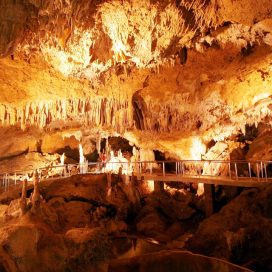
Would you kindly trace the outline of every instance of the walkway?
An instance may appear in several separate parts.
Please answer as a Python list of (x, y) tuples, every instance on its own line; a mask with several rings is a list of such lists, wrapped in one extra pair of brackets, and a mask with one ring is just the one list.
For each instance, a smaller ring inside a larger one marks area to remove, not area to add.
[[(272, 182), (272, 161), (226, 161), (212, 160), (208, 161), (190, 160), (184, 160), (180, 161), (144, 161), (131, 163), (121, 162), (111, 162), (107, 164), (109, 169), (118, 174), (119, 167), (123, 168), (123, 174), (132, 176), (132, 170), (134, 174), (140, 180), (149, 180), (167, 182), (177, 182), (200, 183), (249, 187), (254, 187)], [(72, 164), (53, 166), (37, 169), (39, 173), (41, 180), (61, 178), (68, 177), (77, 174), (98, 174), (103, 172), (101, 163), (89, 163), (84, 165), (76, 164)], [(32, 180), (34, 169), (22, 171), (16, 171), (13, 173), (6, 173), (0, 174), (0, 191), (7, 191), (11, 187), (19, 185), (26, 178)]]

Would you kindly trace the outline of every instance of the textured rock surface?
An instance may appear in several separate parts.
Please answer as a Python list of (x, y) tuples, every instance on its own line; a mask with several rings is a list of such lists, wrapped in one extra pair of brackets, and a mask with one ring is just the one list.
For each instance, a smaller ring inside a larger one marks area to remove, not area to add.
[[(163, 246), (156, 243), (163, 242), (168, 249), (188, 247), (192, 251), (212, 256), (223, 258), (235, 263), (247, 266), (255, 271), (265, 271), (271, 269), (271, 219), (272, 215), (271, 186), (257, 189), (244, 190), (240, 195), (229, 203), (218, 213), (204, 220), (203, 214), (197, 206), (200, 202), (193, 194), (182, 189), (166, 188), (164, 192), (155, 192), (147, 196), (141, 206), (133, 202), (126, 190), (112, 190), (118, 185), (112, 184), (111, 193), (115, 195), (116, 202), (108, 198), (109, 186), (106, 180), (106, 175), (78, 175), (62, 180), (49, 180), (39, 183), (39, 190), (43, 198), (34, 210), (33, 204), (28, 197), (33, 189), (32, 185), (27, 186), (26, 199), (27, 206), (24, 214), (21, 213), (19, 187), (16, 192), (11, 192), (1, 195), (1, 203), (8, 204), (0, 206), (0, 259), (4, 264), (16, 267), (21, 271), (37, 270), (39, 266), (43, 266), (40, 271), (50, 271), (49, 265), (55, 265), (55, 271), (62, 271), (66, 269), (74, 271), (107, 271), (107, 267), (102, 266), (101, 262), (117, 257), (121, 254), (128, 257), (139, 255), (155, 250), (155, 246), (146, 241), (144, 246), (139, 242), (136, 235), (130, 238), (129, 232), (135, 233), (149, 237), (149, 240), (156, 244), (158, 251)], [(109, 267), (133, 265), (139, 260), (141, 266), (149, 265), (144, 258), (118, 262)], [(153, 260), (162, 264), (160, 268), (164, 268), (164, 257), (159, 255)], [(201, 259), (190, 263), (204, 268)], [(210, 271), (215, 263), (205, 262)], [(172, 252), (168, 252), (166, 258), (172, 258)], [(179, 267), (181, 263), (170, 263), (175, 267)], [(182, 260), (182, 268), (185, 265)]]
[(107, 180), (105, 175), (101, 174), (99, 175), (76, 175), (69, 178), (63, 179), (56, 182), (42, 183), (40, 187), (40, 191), (46, 200), (57, 197), (61, 197), (68, 201), (77, 200), (89, 202), (93, 201), (100, 202), (106, 202), (107, 186)]
[(200, 224), (198, 229), (194, 236), (188, 241), (188, 249), (210, 256), (214, 256), (226, 259), (231, 261), (248, 267), (256, 271), (271, 270), (271, 258), (270, 258), (272, 247), (270, 238), (272, 234), (271, 214), (270, 210), (271, 202), (268, 196), (271, 192), (271, 185), (261, 189), (251, 189), (245, 191), (226, 206), (218, 213), (205, 220)]
[[(148, 237), (152, 237), (157, 240), (165, 242), (177, 237), (181, 235), (188, 230), (188, 226), (186, 222), (188, 223), (188, 219), (193, 220), (194, 216), (197, 214), (196, 210), (190, 207), (193, 202), (193, 197), (190, 192), (184, 191), (178, 192), (172, 195), (166, 192), (162, 192), (158, 193), (154, 192), (148, 196), (145, 200), (145, 204), (138, 214), (136, 220), (137, 224), (136, 226), (138, 232)], [(194, 223), (197, 224), (197, 219)], [(171, 232), (171, 227), (173, 229)]]
[(20, 271), (29, 271), (33, 270), (48, 271), (50, 268), (52, 263), (54, 263), (56, 271), (60, 271), (65, 268), (66, 250), (63, 238), (51, 232), (43, 223), (36, 220), (33, 222), (31, 218), (24, 218), (19, 223), (6, 226), (1, 228), (1, 235), (0, 240), (1, 246), (12, 261), (13, 265)]
[(167, 271), (165, 270), (174, 271), (197, 271), (201, 272), (208, 271), (238, 271), (251, 271), (216, 259), (190, 253), (191, 252), (176, 251), (172, 251), (163, 251), (156, 253), (149, 254), (128, 259), (120, 260), (113, 261), (109, 266), (109, 271), (123, 272), (132, 270), (133, 271)]
[[(163, 152), (166, 158), (185, 159), (200, 158), (228, 160), (231, 153), (233, 158), (260, 159), (271, 159), (272, 68), (272, 5), (270, 0), (253, 1), (209, 0), (169, 0), (165, 1), (149, 0), (96, 0), (46, 0), (40, 1), (28, 0), (4, 1), (0, 3), (0, 116), (0, 172), (10, 171), (16, 168), (39, 167), (56, 160), (41, 153), (65, 153), (77, 161), (78, 143), (82, 142), (85, 153), (90, 155), (98, 151), (101, 138), (111, 136), (121, 136), (136, 146), (148, 151), (157, 150)], [(1, 224), (12, 224), (4, 227), (1, 245), (5, 245), (6, 236), (11, 243), (5, 250), (6, 262), (23, 270), (37, 270), (41, 263), (29, 264), (29, 255), (38, 256), (42, 262), (56, 262), (55, 257), (61, 255), (58, 269), (63, 270), (68, 254), (63, 245), (63, 238), (56, 238), (50, 231), (60, 232), (72, 228), (81, 228), (99, 225), (99, 219), (108, 225), (108, 232), (122, 232), (127, 228), (123, 222), (131, 211), (131, 206), (139, 204), (139, 196), (129, 188), (120, 186), (112, 187), (111, 194), (105, 177), (96, 176), (91, 183), (86, 176), (68, 178), (39, 188), (45, 200), (26, 222), (12, 225), (13, 220), (18, 220), (19, 208), (14, 199), (19, 198), (18, 192), (5, 193), (0, 198), (7, 216)], [(215, 221), (212, 233), (208, 223), (203, 223), (191, 244), (210, 254), (218, 254), (238, 262), (245, 263), (253, 258), (243, 251), (250, 237), (257, 246), (270, 240), (270, 201), (263, 202), (257, 193), (253, 192), (261, 211), (247, 200), (250, 196), (245, 193), (235, 202), (210, 219)], [(138, 231), (165, 241), (183, 235), (186, 228), (184, 221), (194, 218), (196, 211), (191, 206), (191, 199), (182, 201), (164, 196), (159, 199), (153, 199), (139, 214), (137, 223)], [(30, 238), (30, 243), (22, 246), (25, 255), (21, 255), (14, 242), (20, 234)], [(254, 261), (249, 267), (270, 265), (269, 260), (257, 253), (260, 263)], [(247, 224), (255, 219), (255, 211), (259, 221), (255, 227), (247, 228)], [(33, 228), (34, 235), (30, 237), (32, 220), (43, 221)], [(45, 242), (60, 241), (52, 250)], [(209, 167), (206, 172), (215, 171), (220, 174), (227, 169), (213, 169)], [(266, 228), (266, 232), (259, 232), (261, 222)], [(248, 133), (253, 127), (258, 128), (258, 133)], [(244, 149), (235, 155), (231, 152), (237, 148)], [(45, 249), (38, 252), (40, 240)], [(205, 245), (212, 245), (211, 252), (206, 250)], [(76, 255), (74, 262), (83, 261)], [(200, 244), (208, 237), (207, 244)], [(263, 198), (269, 194), (264, 190)], [(271, 248), (268, 241), (266, 249)], [(13, 251), (19, 256), (14, 258)]]
[[(0, 251), (0, 260), (4, 265), (4, 267), (16, 267), (16, 269), (10, 271), (62, 271), (66, 270), (71, 271), (104, 271), (100, 266), (101, 262), (113, 257), (115, 253), (112, 248), (112, 244), (108, 234), (115, 235), (126, 235), (127, 229), (126, 223), (118, 220), (116, 214), (111, 212), (118, 210), (107, 202), (106, 197), (107, 184), (105, 175), (90, 176), (86, 175), (84, 176), (80, 175), (62, 180), (52, 180), (39, 183), (39, 191), (43, 197), (40, 201), (39, 205), (35, 206), (27, 196), (25, 214), (21, 213), (19, 193), (19, 188), (16, 189), (18, 194), (10, 193), (9, 196), (2, 201), (10, 205), (1, 205), (0, 230), (0, 247), (3, 252)], [(91, 212), (99, 208), (104, 210), (103, 217), (95, 221)], [(34, 189), (30, 184), (27, 188), (27, 195)]]
[[(134, 0), (90, 1), (61, 0), (57, 1), (2, 1), (0, 5), (0, 55), (5, 58), (0, 59), (0, 134), (5, 137), (5, 127), (14, 126), (18, 129), (12, 133), (19, 136), (14, 144), (9, 141), (0, 145), (0, 151), (9, 156), (36, 149), (36, 143), (44, 137), (43, 146), (44, 152), (55, 152), (56, 148), (48, 142), (48, 137), (53, 137), (51, 131), (67, 131), (72, 128), (74, 132), (91, 135), (120, 135), (126, 138), (132, 143), (143, 148), (160, 150), (176, 158), (192, 158), (190, 150), (196, 137), (206, 144), (211, 140), (224, 141), (245, 132), (245, 126), (265, 122), (270, 126), (271, 98), (272, 93), (271, 86), (272, 5), (269, 0), (255, 1), (235, 1), (225, 0), (211, 1), (197, 0), (190, 2), (184, 0), (178, 1), (138, 1)], [(56, 136), (56, 142), (61, 148), (67, 144), (73, 149), (77, 140), (62, 141)], [(28, 138), (23, 143), (21, 137)]]

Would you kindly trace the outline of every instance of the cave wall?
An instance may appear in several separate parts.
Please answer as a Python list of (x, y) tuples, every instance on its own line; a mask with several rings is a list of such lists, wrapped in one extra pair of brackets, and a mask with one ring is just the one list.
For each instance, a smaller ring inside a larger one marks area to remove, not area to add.
[(0, 125), (2, 131), (12, 126), (27, 133), (33, 129), (49, 135), (54, 131), (64, 131), (72, 129), (80, 131), (88, 129), (107, 135), (122, 136), (138, 146), (171, 153), (178, 158), (188, 158), (193, 141), (197, 138), (206, 143), (212, 140), (221, 141), (245, 132), (246, 124), (257, 126), (259, 122), (265, 122), (270, 125), (271, 102), (272, 24), (271, 14), (272, 8), (270, 1), (231, 1), (227, 0), (209, 1), (135, 1), (36, 1), (27, 1), (1, 1), (0, 6), (0, 95)]

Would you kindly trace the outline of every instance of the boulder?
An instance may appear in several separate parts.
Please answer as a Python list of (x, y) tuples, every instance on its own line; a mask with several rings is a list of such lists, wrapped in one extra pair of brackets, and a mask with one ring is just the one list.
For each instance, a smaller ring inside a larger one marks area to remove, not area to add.
[(43, 195), (44, 199), (49, 200), (56, 197), (63, 197), (66, 201), (75, 200), (83, 201), (93, 203), (102, 203), (106, 202), (107, 188), (107, 179), (105, 174), (100, 174), (94, 175), (86, 174), (84, 175), (76, 175), (62, 179), (58, 180), (50, 181), (45, 181), (39, 184), (41, 194)]
[(125, 220), (130, 212), (132, 211), (133, 206), (133, 202), (132, 202), (126, 189), (123, 188), (122, 183), (121, 183), (111, 187), (108, 194), (107, 195), (107, 200), (110, 204), (114, 205), (117, 209), (117, 217), (121, 220)]
[(111, 245), (104, 228), (92, 228), (94, 229), (86, 228), (73, 228), (66, 232), (65, 237), (66, 244), (69, 250), (69, 259), (68, 266), (71, 271), (78, 271), (79, 267), (83, 269), (90, 266), (97, 265), (97, 263), (103, 262), (111, 256)]
[(138, 232), (148, 237), (152, 237), (154, 238), (163, 234), (164, 234), (165, 231), (167, 227), (167, 222), (166, 224), (165, 218), (158, 213), (154, 208), (153, 211), (149, 211), (146, 216), (142, 216), (142, 219), (140, 219), (136, 226)]
[(66, 262), (67, 254), (66, 248), (62, 237), (51, 232), (42, 222), (40, 224), (38, 219), (30, 218), (29, 216), (25, 216), (21, 221), (16, 224), (8, 225), (0, 229), (0, 244), (6, 253), (16, 266), (17, 270), (8, 270), (11, 271), (52, 271), (52, 267), (54, 267), (54, 271), (64, 271)]
[(89, 226), (90, 224), (90, 211), (93, 205), (87, 202), (75, 201), (70, 201), (66, 202), (63, 197), (54, 197), (48, 201), (47, 206), (57, 214), (57, 222), (59, 226), (58, 230), (62, 232), (64, 232), (72, 228), (82, 227)]
[[(196, 214), (196, 210), (189, 206), (193, 198), (191, 193), (183, 190), (180, 192), (177, 190), (172, 188), (169, 192), (165, 191), (161, 192), (154, 192), (147, 197), (145, 201), (145, 205), (140, 211), (136, 219), (137, 223), (137, 231), (147, 236), (155, 237), (159, 240), (166, 240), (173, 239), (172, 235), (173, 236), (171, 232), (165, 231), (176, 221), (177, 226), (184, 221), (192, 217)], [(177, 236), (181, 234), (176, 233)]]
[(196, 211), (189, 206), (193, 199), (193, 195), (189, 192), (185, 190), (177, 190), (173, 189), (167, 193), (167, 191), (161, 192), (155, 192), (148, 197), (145, 204), (159, 209), (161, 213), (172, 221), (182, 220), (187, 219), (193, 216)]
[(175, 222), (167, 229), (166, 233), (171, 239), (175, 239), (180, 236), (184, 233), (184, 228), (183, 228), (181, 223), (179, 222)]
[(101, 224), (104, 225), (105, 228), (107, 233), (110, 234), (114, 234), (123, 233), (127, 232), (128, 228), (127, 224), (123, 221), (121, 221), (114, 219), (109, 219), (111, 220), (106, 220), (104, 223), (102, 220)]
[(268, 271), (272, 270), (272, 262), (270, 257), (272, 253), (272, 222), (270, 209), (271, 204), (270, 197), (272, 185), (259, 189), (252, 189), (244, 190), (240, 195), (223, 207), (219, 213), (213, 215), (205, 220), (199, 225), (198, 229), (192, 238), (187, 242), (187, 249), (203, 254), (223, 258), (241, 265), (245, 265), (255, 271)]
[(62, 216), (65, 220), (65, 225), (62, 227), (66, 229), (84, 227), (90, 224), (90, 210), (92, 206), (90, 203), (83, 202), (77, 201), (69, 201), (63, 205), (63, 212)]

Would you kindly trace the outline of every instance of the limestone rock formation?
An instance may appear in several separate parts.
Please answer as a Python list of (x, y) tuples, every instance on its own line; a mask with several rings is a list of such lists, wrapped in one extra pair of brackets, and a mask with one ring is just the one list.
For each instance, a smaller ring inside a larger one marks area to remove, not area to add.
[(27, 191), (26, 193), (27, 189), (27, 182), (26, 178), (23, 182), (22, 191), (20, 203), (21, 209), (21, 213), (24, 214), (27, 210)]
[(92, 229), (84, 228), (79, 228), (75, 229), (70, 229), (65, 235), (65, 240), (69, 249), (69, 253), (70, 257), (69, 264), (70, 269), (80, 271), (79, 264), (81, 264), (82, 268), (94, 266), (105, 260), (110, 257), (111, 251), (111, 245), (110, 241), (107, 236), (102, 229), (96, 228)]
[(271, 133), (270, 131), (266, 133), (257, 137), (252, 143), (250, 146), (249, 151), (246, 156), (247, 159), (252, 161), (261, 160), (265, 160), (270, 161), (272, 158), (272, 153), (271, 146), (272, 140)]
[(42, 198), (39, 191), (39, 175), (37, 171), (34, 174), (34, 179), (33, 183), (34, 185), (34, 189), (32, 194), (30, 198), (32, 205), (32, 207), (33, 211), (34, 211), (39, 208), (40, 204)]
[(250, 271), (250, 270), (227, 263), (214, 258), (209, 258), (201, 255), (193, 254), (189, 252), (180, 251), (176, 250), (170, 251), (162, 251), (137, 257), (120, 260), (116, 260), (110, 263), (109, 267), (109, 271), (113, 272), (117, 271), (124, 272), (129, 270), (142, 271), (164, 271), (168, 270), (173, 271), (197, 271), (202, 272), (207, 271), (217, 271), (222, 270), (233, 271)]
[[(129, 205), (136, 205), (136, 209), (131, 208), (127, 210), (126, 202), (122, 207), (127, 211), (126, 215), (113, 203), (109, 203), (107, 196), (108, 183), (105, 175), (77, 175), (63, 180), (48, 180), (40, 183), (40, 192), (44, 199), (36, 209), (27, 211), (22, 214), (20, 192), (22, 188), (16, 187), (17, 194), (11, 192), (0, 200), (8, 205), (1, 205), (0, 224), (0, 244), (4, 251), (0, 257), (4, 256), (9, 264), (18, 267), (22, 271), (35, 270), (42, 265), (41, 271), (48, 271), (48, 265), (55, 265), (58, 272), (67, 269), (75, 271), (87, 270), (106, 271), (104, 266), (106, 261), (118, 257), (121, 251), (125, 254), (124, 246), (128, 247), (128, 256), (142, 252), (149, 253), (151, 249), (150, 242), (156, 243), (157, 249), (163, 249), (160, 243), (164, 243), (167, 249), (180, 248), (186, 248), (210, 256), (215, 256), (261, 271), (271, 266), (270, 254), (271, 248), (269, 237), (271, 236), (271, 185), (263, 188), (244, 190), (240, 195), (230, 202), (217, 213), (205, 220), (204, 213), (199, 208), (199, 198), (189, 191), (167, 187), (165, 191), (155, 192), (146, 196), (142, 201), (139, 208), (136, 203)], [(147, 246), (136, 246), (140, 242), (136, 236), (130, 237), (128, 233), (136, 227), (138, 235), (148, 237)], [(116, 205), (129, 199), (129, 195), (120, 190), (114, 192), (119, 201)], [(33, 186), (29, 185), (27, 189), (27, 195), (33, 190)], [(170, 258), (172, 250), (166, 254)], [(164, 261), (159, 257), (156, 262)], [(134, 259), (128, 261), (134, 263)], [(139, 265), (145, 265), (144, 261)], [(203, 261), (195, 261), (199, 264)]]
[[(166, 192), (154, 192), (145, 199), (145, 204), (141, 210), (140, 210), (136, 219), (137, 225), (137, 231), (142, 234), (148, 237), (152, 237), (157, 240), (165, 242), (171, 240), (171, 237), (175, 236), (179, 236), (184, 233), (186, 223), (185, 222), (189, 219), (193, 219), (196, 214), (196, 210), (190, 207), (193, 202), (192, 195), (188, 192), (185, 191), (184, 193), (176, 193), (176, 195), (172, 195)], [(175, 223), (175, 234), (171, 233), (170, 229), (172, 228)]]
[[(16, 3), (5, 1), (0, 4), (1, 13), (0, 50), (1, 59), (0, 78), (1, 85), (0, 106), (1, 133), (12, 126), (17, 127), (13, 134), (29, 135), (29, 142), (23, 141), (14, 149), (6, 143), (0, 150), (8, 150), (7, 156), (37, 149), (35, 145), (41, 138), (41, 132), (44, 138), (41, 148), (50, 153), (57, 150), (47, 142), (53, 131), (64, 132), (73, 129), (75, 133), (83, 133), (88, 127), (88, 135), (98, 134), (123, 136), (137, 146), (166, 152), (178, 158), (189, 158), (194, 136), (198, 136), (205, 144), (211, 140), (224, 141), (245, 132), (245, 126), (265, 122), (270, 124), (271, 102), (271, 66), (271, 4), (269, 0), (258, 1), (258, 5), (253, 1), (212, 1), (196, 0), (191, 3), (187, 1), (148, 1), (120, 0), (104, 1), (62, 1), (16, 1)], [(65, 141), (72, 149), (75, 145), (74, 140)], [(62, 145), (61, 140), (55, 139)]]
[[(230, 159), (271, 160), (272, 60), (272, 0), (212, 0), (98, 0), (18, 0), (14, 1), (2, 0), (0, 7), (0, 173), (8, 173), (17, 178), (13, 171), (47, 167), (46, 171), (66, 153), (67, 162), (78, 162), (78, 144), (83, 147), (88, 160), (96, 161), (103, 149), (109, 152), (109, 137), (123, 137), (134, 150), (132, 160), (153, 160), (162, 154), (161, 159), (226, 160)], [(3, 234), (0, 240), (7, 262), (23, 271), (50, 270), (41, 263), (58, 263), (58, 270), (74, 269), (77, 262), (84, 262), (91, 257), (94, 248), (89, 248), (94, 235), (92, 229), (108, 223), (104, 231), (110, 234), (126, 232), (129, 220), (134, 221), (139, 232), (164, 242), (181, 237), (191, 225), (197, 226), (202, 217), (201, 200), (188, 192), (178, 199), (170, 190), (160, 195), (153, 194), (145, 197), (144, 190), (136, 189), (134, 183), (121, 179), (121, 172), (119, 178), (110, 185), (105, 175), (96, 174), (91, 181), (87, 175), (47, 181), (38, 184), (37, 180), (24, 191), (20, 200), (20, 187), (0, 195), (1, 209), (4, 215), (0, 221)], [(244, 251), (251, 238), (257, 245), (270, 239), (270, 201), (262, 202), (260, 195), (267, 197), (269, 189), (244, 192), (209, 220), (214, 223), (212, 232), (205, 220), (189, 243), (189, 247), (211, 255), (221, 254), (221, 256), (252, 267), (270, 267), (270, 261), (257, 253), (260, 262), (246, 263), (254, 258)], [(227, 172), (245, 177), (248, 173), (248, 166), (237, 169), (206, 163), (199, 173), (221, 175)], [(31, 241), (28, 245), (24, 243), (17, 245), (14, 241), (23, 235)], [(254, 218), (255, 211), (259, 221), (255, 227), (246, 227)], [(250, 205), (251, 194), (256, 197), (256, 205)], [(30, 205), (26, 205), (27, 196), (33, 191)], [(258, 231), (262, 222), (266, 228), (266, 233)], [(258, 170), (252, 166), (252, 175), (258, 175)], [(30, 263), (31, 256), (36, 256), (37, 262)], [(66, 241), (73, 246), (70, 252), (66, 246)], [(266, 250), (270, 255), (270, 245), (268, 241)], [(267, 164), (267, 171), (271, 174), (271, 165)], [(260, 236), (260, 240), (254, 239), (254, 233)], [(258, 204), (264, 209), (258, 211)], [(86, 248), (86, 255), (80, 255)], [(191, 220), (194, 224), (186, 224)]]
[[(271, 225), (271, 213), (269, 212), (270, 202), (268, 195), (271, 191), (271, 185), (261, 189), (250, 189), (243, 192), (226, 206), (218, 213), (205, 220), (200, 224), (198, 229), (194, 236), (188, 241), (187, 248), (194, 251), (210, 256), (214, 256), (228, 260), (253, 269), (259, 271), (271, 269), (270, 255), (272, 248), (269, 238), (272, 230)], [(264, 248), (261, 244), (265, 244)]]
[(17, 224), (12, 224), (1, 228), (1, 233), (2, 233), (0, 241), (1, 247), (8, 256), (11, 263), (17, 269), (12, 271), (29, 271), (33, 270), (46, 271), (54, 264), (56, 271), (60, 271), (65, 268), (66, 250), (63, 238), (53, 233), (45, 226), (40, 222), (36, 220), (34, 225), (31, 219), (26, 219)]

